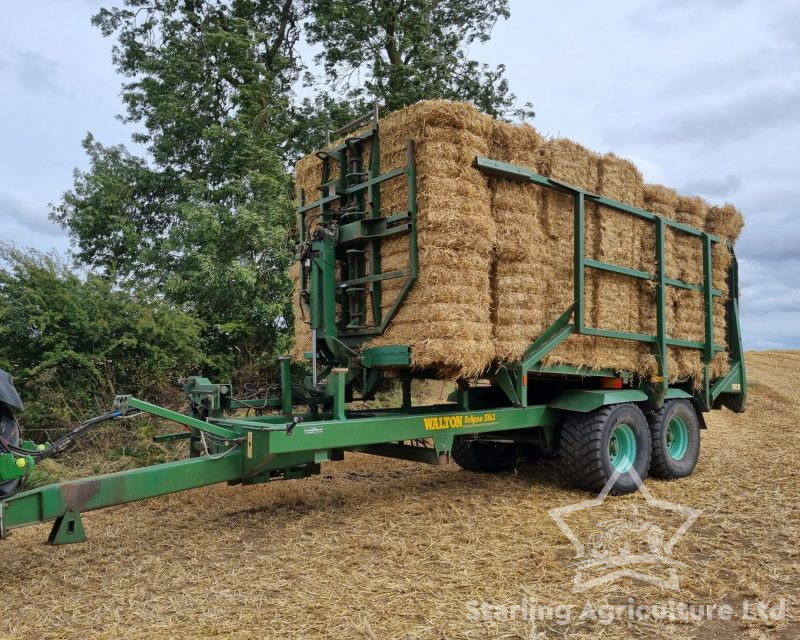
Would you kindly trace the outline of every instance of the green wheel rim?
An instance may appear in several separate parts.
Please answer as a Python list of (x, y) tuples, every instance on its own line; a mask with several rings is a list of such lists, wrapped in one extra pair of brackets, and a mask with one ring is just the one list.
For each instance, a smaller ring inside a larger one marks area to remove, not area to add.
[(675, 460), (681, 460), (687, 452), (689, 436), (688, 431), (688, 426), (685, 420), (679, 416), (673, 416), (669, 421), (666, 434), (666, 444), (669, 455)]
[(613, 469), (622, 473), (626, 473), (633, 465), (636, 455), (637, 448), (635, 435), (631, 426), (622, 423), (615, 426), (611, 434), (609, 441), (609, 456)]

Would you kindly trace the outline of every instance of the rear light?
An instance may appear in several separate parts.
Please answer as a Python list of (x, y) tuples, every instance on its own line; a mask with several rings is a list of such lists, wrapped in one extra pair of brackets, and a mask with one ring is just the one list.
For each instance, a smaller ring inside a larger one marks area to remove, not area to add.
[(602, 377), (600, 380), (600, 385), (602, 389), (621, 389), (623, 381), (622, 378), (616, 377)]

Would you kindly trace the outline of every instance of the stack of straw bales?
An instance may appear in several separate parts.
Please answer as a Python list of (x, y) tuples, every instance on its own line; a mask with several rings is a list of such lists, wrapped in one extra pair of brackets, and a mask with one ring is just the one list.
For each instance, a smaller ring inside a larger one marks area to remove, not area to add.
[[(383, 173), (405, 165), (407, 139), (416, 141), (418, 246), (419, 260), (418, 279), (384, 334), (373, 341), (373, 345), (409, 344), (415, 365), (421, 367), (436, 367), (450, 375), (479, 375), (495, 357), (491, 311), (490, 275), (495, 242), (496, 228), (491, 209), (491, 192), (487, 178), (473, 167), (475, 155), (488, 155), (493, 120), (467, 104), (443, 101), (425, 101), (389, 115), (380, 124), (380, 166)], [(408, 210), (408, 184), (403, 175), (381, 186), (381, 212), (386, 216)], [(384, 241), (381, 250), (381, 268), (384, 273), (406, 268), (408, 264), (408, 236), (402, 235)], [(296, 185), (312, 195), (320, 181), (321, 161), (312, 155), (297, 163)], [(403, 284), (403, 278), (383, 281), (383, 311), (387, 312)]]
[[(569, 307), (573, 300), (573, 197), (530, 184), (489, 178), (473, 167), (474, 156), (483, 155), (529, 168), (533, 171), (718, 234), (733, 243), (743, 227), (742, 215), (732, 206), (711, 207), (700, 198), (683, 196), (664, 186), (645, 184), (634, 164), (610, 154), (601, 156), (568, 139), (546, 140), (530, 126), (494, 121), (467, 104), (428, 100), (389, 115), (380, 122), (382, 173), (406, 164), (406, 139), (417, 141), (419, 278), (383, 336), (371, 341), (373, 345), (409, 344), (415, 366), (436, 368), (451, 376), (477, 376), (499, 361), (518, 361), (531, 343)], [(587, 268), (585, 276), (586, 324), (593, 327), (647, 334), (656, 333), (655, 283)], [(591, 203), (586, 206), (585, 236), (587, 257), (648, 272), (655, 272), (655, 232), (652, 223)], [(658, 365), (647, 343), (572, 335), (549, 355), (546, 362), (631, 370), (645, 375), (655, 373)], [(700, 292), (668, 287), (668, 335), (698, 342), (704, 339), (704, 299)], [(667, 228), (666, 276), (698, 284), (703, 282), (702, 244), (699, 239)], [(714, 301), (715, 342), (725, 345), (727, 272), (732, 256), (725, 246), (716, 246), (713, 256), (713, 285), (724, 293)], [(703, 355), (696, 349), (670, 348), (668, 368), (672, 381), (701, 376)], [(311, 155), (297, 163), (296, 181), (309, 200), (317, 198), (322, 161)], [(381, 186), (381, 209), (384, 216), (407, 209), (407, 184), (403, 176)], [(381, 253), (383, 273), (407, 266), (408, 237), (400, 236), (384, 241)], [(390, 280), (383, 283), (383, 311), (393, 303), (403, 280)], [(308, 326), (299, 321), (297, 356), (308, 347)], [(712, 369), (716, 377), (728, 369), (727, 353), (716, 355)]]
[[(496, 227), (491, 208), (491, 192), (487, 178), (473, 167), (475, 155), (488, 155), (493, 120), (467, 104), (441, 101), (422, 102), (390, 115), (382, 121), (380, 130), (381, 170), (385, 172), (406, 164), (406, 139), (416, 140), (418, 246), (419, 256), (418, 279), (383, 336), (373, 341), (374, 345), (409, 344), (415, 365), (422, 367), (437, 367), (454, 375), (478, 375), (495, 357), (491, 311), (491, 274)], [(408, 236), (400, 236), (385, 243), (381, 253), (382, 272), (405, 268), (408, 261)], [(384, 215), (408, 208), (406, 180), (395, 180), (381, 190), (381, 204)], [(384, 282), (384, 310), (388, 309), (403, 283), (401, 279)]]
[[(557, 316), (552, 313), (558, 306), (540, 304), (551, 293), (549, 273), (531, 268), (542, 256), (541, 248), (550, 240), (543, 216), (543, 191), (534, 185), (504, 180), (492, 179), (492, 209), (497, 228), (493, 282), (493, 325), (496, 356), (500, 360), (517, 360), (525, 350)], [(494, 122), (492, 134), (491, 158), (516, 164), (538, 172), (544, 139), (530, 126), (517, 127), (505, 122)]]

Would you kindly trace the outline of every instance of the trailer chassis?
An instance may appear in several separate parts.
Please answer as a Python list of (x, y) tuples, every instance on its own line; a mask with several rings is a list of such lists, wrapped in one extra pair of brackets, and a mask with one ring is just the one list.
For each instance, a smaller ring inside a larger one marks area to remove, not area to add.
[[(499, 363), (483, 375), (486, 383), (462, 380), (447, 404), (418, 407), (412, 403), (411, 380), (436, 376), (436, 372), (414, 369), (409, 346), (371, 347), (363, 343), (384, 331), (418, 276), (415, 146), (408, 140), (406, 166), (381, 173), (377, 111), (369, 118), (356, 120), (352, 126), (373, 125), (318, 154), (323, 161), (321, 197), (308, 204), (302, 192), (299, 206), (301, 294), (311, 331), (310, 372), (301, 398), (296, 395), (288, 357), (280, 360), (280, 394), (275, 397), (236, 401), (231, 384), (216, 384), (203, 377), (191, 377), (183, 387), (190, 407), (188, 415), (127, 396), (117, 396), (114, 409), (123, 414), (131, 408), (178, 423), (184, 430), (160, 436), (155, 440), (189, 440), (189, 459), (42, 487), (16, 494), (0, 501), (0, 539), (14, 528), (54, 520), (48, 542), (57, 545), (85, 540), (82, 512), (218, 483), (253, 484), (318, 474), (321, 463), (343, 459), (345, 452), (359, 452), (437, 464), (449, 459), (456, 438), (534, 443), (542, 450), (558, 450), (559, 428), (567, 416), (589, 415), (612, 405), (631, 404), (640, 412), (655, 412), (667, 402), (691, 402), (698, 413), (723, 406), (743, 412), (746, 398), (746, 380), (739, 322), (736, 258), (729, 272), (726, 346), (713, 342), (713, 299), (722, 293), (713, 288), (711, 278), (712, 245), (723, 241), (720, 237), (512, 165), (478, 156), (475, 167), (496, 178), (527, 182), (574, 196), (574, 301), (558, 320), (533, 343), (518, 363)], [(584, 270), (603, 270), (657, 283), (657, 334), (633, 334), (587, 326), (584, 314)], [(657, 273), (648, 273), (586, 258), (584, 243), (584, 208), (587, 201), (654, 223)], [(649, 343), (659, 363), (658, 375), (641, 379), (630, 372), (545, 364), (546, 355), (574, 333)], [(702, 291), (706, 307), (705, 340), (700, 342), (673, 339), (666, 332), (666, 289), (670, 286)], [(704, 283), (694, 284), (666, 278), (664, 242), (666, 226), (703, 240)], [(671, 346), (699, 349), (704, 354), (705, 372), (700, 385), (688, 380), (670, 386), (666, 350)], [(373, 399), (381, 379), (389, 375), (402, 381), (402, 406), (389, 409), (352, 410), (353, 400)], [(408, 236), (408, 263), (405, 268), (383, 274), (380, 264), (380, 246), (385, 237)], [(403, 178), (408, 184), (408, 210), (383, 216), (380, 204), (381, 184)], [(711, 380), (709, 364), (717, 351), (728, 349), (732, 369), (720, 379)], [(395, 278), (402, 279), (401, 291), (387, 308), (382, 303), (382, 282)], [(28, 476), (31, 456), (17, 458), (0, 471)], [(272, 414), (249, 417), (230, 415), (240, 409), (271, 410)], [(369, 167), (362, 160), (369, 149)]]

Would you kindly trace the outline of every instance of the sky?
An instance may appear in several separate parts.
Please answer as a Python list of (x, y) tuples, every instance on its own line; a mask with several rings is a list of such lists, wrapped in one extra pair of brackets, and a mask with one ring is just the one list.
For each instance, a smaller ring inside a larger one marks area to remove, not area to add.
[[(511, 87), (521, 102), (532, 102), (537, 115), (532, 124), (544, 134), (569, 137), (598, 152), (612, 151), (637, 163), (647, 181), (662, 183), (717, 203), (734, 202), (745, 214), (746, 228), (736, 247), (740, 265), (742, 326), (746, 349), (800, 348), (800, 162), (795, 154), (800, 147), (800, 3), (794, 0), (572, 0), (562, 3), (511, 0), (511, 19), (498, 22), (490, 42), (472, 47), (469, 55), (493, 65), (505, 64)], [(56, 203), (71, 185), (73, 170), (87, 165), (80, 143), (89, 130), (103, 144), (130, 143), (131, 128), (114, 117), (124, 110), (119, 97), (120, 81), (111, 64), (111, 44), (89, 22), (102, 0), (4, 0), (0, 38), (0, 238), (22, 246), (68, 253), (70, 242), (62, 229), (48, 221), (48, 203)]]

